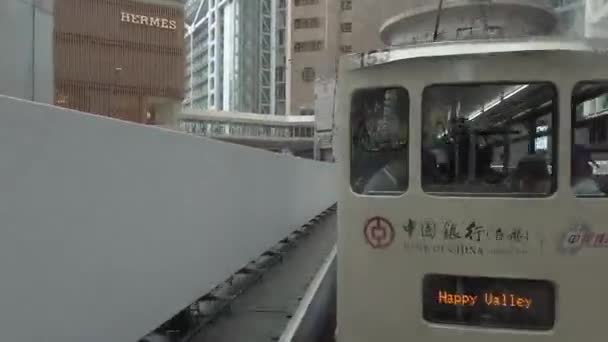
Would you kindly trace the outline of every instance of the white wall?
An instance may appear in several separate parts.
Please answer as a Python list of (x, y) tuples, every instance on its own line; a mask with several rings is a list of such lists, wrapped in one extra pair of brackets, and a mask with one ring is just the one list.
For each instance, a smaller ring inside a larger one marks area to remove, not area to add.
[(0, 328), (4, 340), (15, 342), (135, 341), (200, 296), (299, 226), (336, 201), (334, 166), (187, 135), (0, 96), (0, 275)]

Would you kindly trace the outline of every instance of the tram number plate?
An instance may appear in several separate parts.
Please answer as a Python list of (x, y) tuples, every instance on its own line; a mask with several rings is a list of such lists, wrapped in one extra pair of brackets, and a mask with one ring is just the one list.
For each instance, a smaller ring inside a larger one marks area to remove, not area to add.
[(471, 326), (513, 329), (534, 330), (551, 330), (555, 320), (555, 288), (552, 282), (540, 280), (478, 277), (472, 277), (434, 274), (425, 276), (423, 280), (423, 316), (425, 320), (433, 323), (466, 325)]

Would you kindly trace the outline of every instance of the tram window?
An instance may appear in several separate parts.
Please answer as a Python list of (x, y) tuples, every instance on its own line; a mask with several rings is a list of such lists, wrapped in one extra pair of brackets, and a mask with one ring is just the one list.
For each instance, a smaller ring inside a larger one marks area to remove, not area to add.
[(581, 82), (575, 86), (572, 101), (572, 114), (573, 140), (571, 166), (571, 184), (575, 193), (579, 197), (607, 197), (608, 191), (608, 82)]
[(375, 88), (356, 91), (352, 97), (351, 106), (351, 171), (350, 180), (353, 191), (360, 194), (373, 195), (399, 195), (406, 191), (408, 183), (408, 160), (407, 151), (409, 108), (409, 97), (407, 91), (402, 88)]
[(439, 195), (548, 196), (556, 189), (555, 155), (557, 108), (557, 91), (551, 83), (539, 83), (503, 84), (458, 84), (429, 86), (424, 90), (422, 109), (422, 157), (421, 178), (424, 191)]

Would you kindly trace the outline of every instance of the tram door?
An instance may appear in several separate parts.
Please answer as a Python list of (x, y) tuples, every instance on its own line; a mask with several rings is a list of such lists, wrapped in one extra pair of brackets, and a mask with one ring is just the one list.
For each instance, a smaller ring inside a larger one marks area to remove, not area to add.
[(338, 268), (338, 342), (396, 341), (545, 341), (603, 341), (605, 336), (608, 278), (603, 271), (608, 252), (608, 235), (606, 203), (608, 153), (604, 113), (608, 113), (608, 82), (608, 58), (586, 51), (529, 50), (453, 57), (431, 56), (414, 59), (391, 59), (385, 64), (363, 67), (346, 57), (341, 61), (338, 96), (338, 159), (340, 174)]

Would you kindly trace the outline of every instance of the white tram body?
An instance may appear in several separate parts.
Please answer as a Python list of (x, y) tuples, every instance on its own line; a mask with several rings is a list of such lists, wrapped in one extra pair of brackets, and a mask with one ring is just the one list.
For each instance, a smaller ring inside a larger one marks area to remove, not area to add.
[[(445, 42), (346, 56), (340, 62), (336, 114), (337, 141), (336, 150), (339, 167), (338, 244), (338, 342), (403, 341), (533, 341), (605, 341), (608, 278), (603, 271), (608, 251), (608, 233), (604, 173), (600, 171), (607, 154), (594, 123), (605, 120), (597, 104), (608, 91), (608, 57), (586, 41), (528, 40)], [(578, 160), (587, 174), (579, 181)]]

